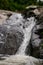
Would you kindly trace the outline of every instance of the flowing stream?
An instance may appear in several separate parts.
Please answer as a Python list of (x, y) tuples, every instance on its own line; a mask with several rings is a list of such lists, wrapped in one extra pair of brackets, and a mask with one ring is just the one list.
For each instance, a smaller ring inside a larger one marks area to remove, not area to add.
[(7, 23), (5, 20), (4, 25), (5, 27), (6, 25), (7, 29), (9, 29), (13, 26), (17, 28), (16, 30), (18, 30), (19, 27), (20, 29), (20, 33), (22, 29), (23, 34), (24, 32), (24, 37), (22, 42), (15, 55), (12, 55), (6, 59), (2, 62), (3, 61), (0, 61), (0, 65), (40, 65), (39, 60), (30, 56), (27, 56), (25, 52), (27, 47), (29, 44), (32, 32), (32, 30), (36, 23), (35, 17), (31, 17), (26, 19), (23, 18), (23, 16), (21, 16), (21, 14), (14, 13), (9, 19), (8, 21), (7, 19)]
[[(31, 37), (31, 33), (34, 26), (35, 26), (35, 22), (34, 19), (36, 18), (33, 17), (28, 18), (29, 20), (27, 24), (27, 26), (24, 30), (23, 28), (24, 36), (24, 40), (23, 41), (16, 54), (25, 55), (26, 48), (29, 43)], [(25, 23), (27, 22), (26, 20)]]

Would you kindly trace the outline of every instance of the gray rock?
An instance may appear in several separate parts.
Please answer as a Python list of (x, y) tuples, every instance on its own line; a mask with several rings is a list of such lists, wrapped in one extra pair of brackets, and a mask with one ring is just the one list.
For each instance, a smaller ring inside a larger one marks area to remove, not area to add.
[(23, 32), (21, 31), (22, 30), (17, 27), (12, 27), (8, 30), (7, 31), (7, 35), (6, 42), (4, 46), (5, 52), (7, 54), (15, 54), (23, 40)]
[(32, 56), (39, 58), (42, 58), (43, 60), (43, 40), (42, 42), (43, 38), (43, 21), (42, 17), (39, 17), (39, 21), (37, 20), (36, 24), (37, 22), (41, 22), (37, 24), (36, 25), (33, 29), (31, 39), (32, 51)]
[(15, 54), (23, 40), (23, 34), (24, 36), (22, 29), (21, 28), (16, 26), (11, 26), (11, 28), (9, 24), (10, 29), (9, 27), (8, 29), (8, 25), (3, 25), (1, 26), (0, 27), (0, 54)]

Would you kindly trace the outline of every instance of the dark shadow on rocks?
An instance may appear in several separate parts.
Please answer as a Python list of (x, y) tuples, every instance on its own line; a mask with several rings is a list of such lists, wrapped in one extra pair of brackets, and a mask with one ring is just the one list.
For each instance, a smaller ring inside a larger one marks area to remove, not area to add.
[(11, 29), (7, 29), (7, 28), (3, 26), (1, 27), (0, 28), (0, 34), (1, 34), (0, 38), (1, 36), (0, 41), (0, 54), (7, 54), (12, 55), (16, 53), (23, 40), (23, 32), (19, 30), (22, 30), (17, 27), (13, 27), (15, 28), (11, 27)]

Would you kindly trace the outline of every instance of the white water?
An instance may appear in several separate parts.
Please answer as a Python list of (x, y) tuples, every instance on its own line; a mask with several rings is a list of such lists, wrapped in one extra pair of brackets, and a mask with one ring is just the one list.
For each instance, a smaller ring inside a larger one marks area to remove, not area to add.
[[(39, 63), (39, 60), (30, 56), (27, 56), (25, 55), (25, 51), (28, 44), (28, 45), (31, 37), (31, 33), (34, 26), (35, 26), (35, 21), (34, 21), (35, 18), (33, 17), (28, 18), (27, 20), (23, 19), (21, 15), (15, 14), (15, 15), (13, 15), (12, 17), (10, 17), (11, 19), (7, 22), (8, 25), (7, 26), (9, 30), (10, 27), (9, 27), (10, 25), (16, 25), (19, 26), (19, 24), (23, 24), (20, 26), (20, 29), (22, 29), (23, 33), (24, 33), (24, 39), (21, 45), (19, 48), (17, 52), (15, 55), (13, 55), (4, 60), (3, 62), (2, 61), (0, 61), (0, 65), (39, 65), (40, 63)], [(18, 19), (15, 18), (18, 17)], [(26, 23), (23, 23), (23, 21)], [(23, 25), (25, 28), (23, 28)], [(15, 16), (15, 15), (17, 15)], [(28, 20), (28, 21), (27, 21)]]
[[(35, 25), (34, 17), (30, 17), (32, 18), (28, 18), (29, 20), (27, 24), (24, 26), (28, 25), (27, 26), (24, 30), (23, 28), (24, 36), (24, 40), (23, 41), (16, 54), (25, 55), (25, 51), (27, 46), (29, 43), (31, 36), (31, 32), (33, 28)], [(26, 20), (25, 24), (27, 22)]]
[[(18, 26), (20, 30), (23, 31), (24, 35), (24, 37), (23, 41), (16, 54), (25, 55), (25, 51), (27, 46), (29, 43), (31, 37), (31, 33), (33, 28), (35, 25), (35, 20), (36, 22), (35, 17), (31, 17), (26, 19), (24, 19), (22, 15), (18, 13), (14, 13), (7, 21), (7, 23), (6, 22), (6, 20), (4, 24), (7, 24), (7, 25), (8, 30), (11, 26), (14, 26), (18, 28)], [(20, 24), (21, 24), (21, 25), (20, 26)], [(24, 28), (23, 29), (23, 27), (24, 27)]]

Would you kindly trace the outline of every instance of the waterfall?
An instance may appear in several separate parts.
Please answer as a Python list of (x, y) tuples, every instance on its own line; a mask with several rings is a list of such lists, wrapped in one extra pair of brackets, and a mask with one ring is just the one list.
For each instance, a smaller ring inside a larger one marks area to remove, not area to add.
[(25, 55), (25, 51), (27, 46), (29, 43), (31, 37), (31, 33), (34, 26), (35, 26), (35, 22), (34, 19), (36, 18), (32, 17), (29, 17), (31, 18), (26, 18), (28, 19), (28, 23), (26, 24), (27, 20), (25, 22), (26, 25), (24, 25), (25, 27), (27, 25), (28, 26), (24, 28), (26, 29), (23, 29), (24, 35), (24, 40), (23, 41), (16, 54)]
[[(35, 21), (37, 21), (35, 20), (35, 17), (30, 17), (30, 18), (24, 19), (23, 16), (21, 16), (21, 14), (14, 13), (7, 21), (7, 22), (5, 21), (3, 25), (7, 27), (8, 32), (10, 28), (12, 28), (14, 30), (15, 27), (15, 30), (19, 30), (19, 32), (23, 32), (24, 33), (24, 37), (23, 40), (15, 55), (12, 55), (7, 57), (5, 56), (5, 57), (2, 57), (2, 59), (5, 59), (5, 60), (3, 60), (3, 62), (2, 61), (0, 61), (0, 65), (41, 65), (38, 59), (34, 58), (34, 57), (28, 56), (25, 54), (25, 52), (30, 40), (31, 37), (32, 30), (35, 25)], [(14, 26), (14, 28), (12, 28)], [(18, 29), (18, 28), (20, 28)], [(15, 31), (14, 32), (15, 32)], [(12, 40), (11, 40), (12, 41)], [(9, 44), (9, 43), (8, 44)], [(11, 45), (11, 44), (10, 45)], [(6, 59), (5, 59), (6, 58)]]
[[(29, 42), (31, 37), (32, 30), (35, 25), (35, 22), (36, 20), (35, 20), (35, 17), (26, 18), (26, 19), (22, 16), (22, 14), (19, 14), (19, 13), (15, 13), (7, 20), (3, 24), (4, 27), (7, 27), (7, 32), (11, 32), (12, 31), (12, 36), (14, 32), (16, 36), (18, 38), (16, 39), (17, 42), (19, 46), (18, 40), (20, 40), (21, 42), (20, 43), (21, 45), (18, 47), (18, 50), (17, 50), (16, 54), (25, 55), (25, 52), (28, 45), (29, 45)], [(14, 45), (12, 40), (12, 43), (11, 42), (12, 38), (9, 43), (11, 45), (11, 44)], [(23, 37), (21, 36), (20, 35), (22, 34), (23, 35)], [(21, 33), (19, 33), (20, 31)], [(22, 38), (24, 39), (22, 40)], [(16, 43), (15, 41), (14, 43)], [(20, 39), (21, 38), (21, 40)], [(19, 39), (17, 40), (17, 39)], [(8, 42), (8, 40), (7, 41)], [(19, 34), (18, 33), (19, 33)], [(21, 40), (22, 40), (22, 41)], [(15, 48), (14, 48), (15, 49)]]

